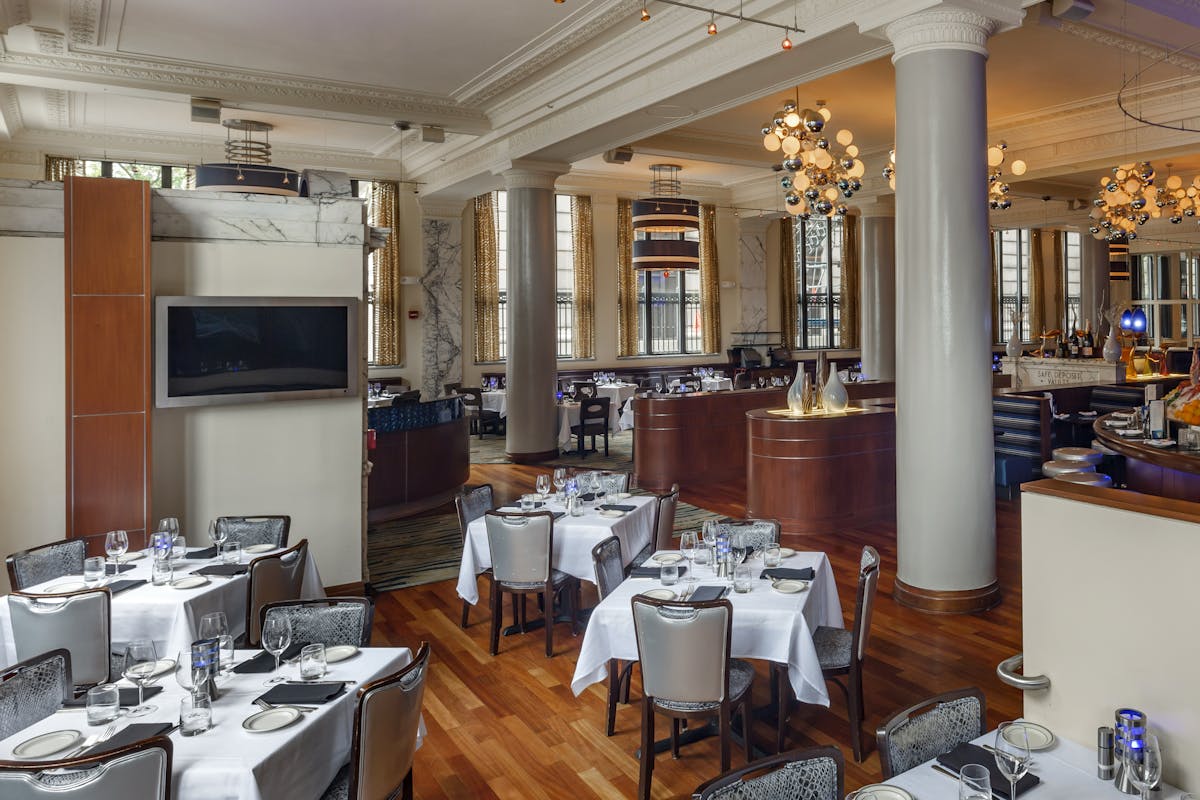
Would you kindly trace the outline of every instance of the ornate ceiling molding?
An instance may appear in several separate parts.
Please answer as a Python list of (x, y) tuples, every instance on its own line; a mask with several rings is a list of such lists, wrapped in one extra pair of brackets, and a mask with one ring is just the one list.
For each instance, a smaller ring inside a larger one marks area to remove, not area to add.
[(54, 29), (34, 27), (33, 31), (38, 52), (49, 55), (62, 55), (67, 52), (66, 37), (62, 32)]
[(94, 47), (99, 43), (103, 6), (102, 0), (70, 0), (69, 15), (69, 36), (72, 47)]
[(1062, 32), (1110, 48), (1154, 61), (1159, 61), (1189, 72), (1200, 73), (1200, 54), (1175, 53), (1173, 49), (1167, 49), (1137, 38), (1083, 23), (1055, 18), (1050, 24)]
[(58, 129), (65, 129), (69, 127), (69, 119), (68, 106), (70, 98), (69, 94), (66, 90), (46, 88), (42, 90), (45, 111), (49, 124)]
[(908, 55), (930, 51), (963, 50), (987, 56), (987, 41), (999, 28), (997, 21), (972, 11), (954, 8), (941, 8), (916, 13), (889, 23), (885, 26), (885, 31), (894, 48), (893, 63)]
[(10, 139), (20, 133), (23, 128), (23, 120), (19, 104), (16, 88), (14, 86), (0, 84), (0, 139)]

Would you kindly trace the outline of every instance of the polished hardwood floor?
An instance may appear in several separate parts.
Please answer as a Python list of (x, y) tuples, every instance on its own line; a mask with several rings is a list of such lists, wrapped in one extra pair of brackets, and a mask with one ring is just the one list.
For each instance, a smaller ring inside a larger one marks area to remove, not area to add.
[[(636, 795), (638, 763), (634, 756), (640, 729), (636, 671), (631, 705), (618, 707), (615, 737), (604, 736), (605, 686), (598, 683), (576, 698), (569, 687), (582, 634), (574, 639), (565, 623), (555, 629), (555, 657), (546, 659), (541, 632), (502, 639), (498, 657), (488, 655), (488, 611), (483, 605), (473, 608), (468, 629), (458, 627), (461, 605), (452, 580), (378, 595), (373, 644), (415, 646), (424, 639), (432, 643), (433, 661), (423, 705), (428, 735), (414, 762), (415, 796), (420, 798), (626, 798)], [(840, 690), (830, 685), (831, 707), (805, 707), (791, 716), (789, 747), (835, 744), (847, 755), (846, 791), (880, 779), (873, 729), (888, 715), (933, 694), (969, 685), (980, 686), (986, 692), (990, 725), (1021, 714), (1021, 695), (995, 678), (996, 663), (1021, 650), (1019, 502), (997, 501), (998, 575), (1004, 593), (999, 606), (985, 613), (962, 616), (931, 616), (898, 606), (891, 598), (896, 566), (895, 534), (891, 526), (875, 526), (810, 537), (811, 547), (829, 553), (848, 626), (852, 623), (856, 570), (862, 545), (877, 547), (884, 561), (865, 668), (866, 759), (855, 765), (850, 754), (846, 707)], [(660, 753), (654, 767), (654, 798), (688, 798), (698, 784), (720, 772), (716, 739), (685, 746), (678, 761)], [(492, 482), (501, 503), (531, 489), (539, 468), (508, 465), (472, 465), (471, 483)], [(742, 516), (744, 487), (737, 485), (683, 487), (682, 500), (726, 515)], [(773, 726), (761, 721), (752, 731), (757, 745), (767, 750), (773, 741)], [(756, 705), (769, 701), (765, 664), (754, 687)], [(735, 747), (733, 766), (742, 764)]]

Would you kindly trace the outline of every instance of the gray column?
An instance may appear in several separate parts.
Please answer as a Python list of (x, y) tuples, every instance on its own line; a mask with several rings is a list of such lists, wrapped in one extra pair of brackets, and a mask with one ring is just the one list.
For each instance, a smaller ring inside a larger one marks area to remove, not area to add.
[(895, 210), (890, 198), (881, 198), (874, 203), (862, 206), (860, 213), (860, 346), (863, 375), (869, 379), (886, 381), (896, 379), (896, 346)]
[(1103, 332), (1103, 312), (1114, 303), (1109, 291), (1109, 249), (1107, 241), (1094, 239), (1085, 228), (1082, 234), (1081, 245), (1081, 314), (1084, 320), (1089, 320), (1097, 337)]
[(555, 287), (556, 245), (554, 179), (565, 170), (514, 167), (503, 172), (507, 194), (507, 435), (506, 450), (510, 459), (519, 463), (542, 461), (557, 456), (558, 418), (555, 405), (556, 370)]
[(991, 325), (989, 232), (986, 199), (986, 40), (997, 27), (992, 19), (971, 11), (947, 7), (917, 13), (888, 24), (885, 31), (895, 47), (897, 184), (896, 211), (897, 524), (898, 556), (896, 600), (903, 604), (934, 611), (975, 611), (997, 602), (990, 340)]

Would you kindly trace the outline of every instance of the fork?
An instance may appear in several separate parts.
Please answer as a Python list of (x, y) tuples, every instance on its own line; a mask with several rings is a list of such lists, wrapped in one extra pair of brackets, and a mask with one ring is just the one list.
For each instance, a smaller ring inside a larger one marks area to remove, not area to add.
[(72, 750), (62, 758), (67, 759), (72, 758), (91, 747), (110, 738), (115, 735), (118, 722), (113, 722), (102, 731), (86, 738), (83, 743)]
[(278, 708), (285, 708), (289, 707), (305, 713), (317, 710), (316, 707), (284, 704), (285, 705), (276, 705), (264, 700), (260, 698), (255, 700), (254, 704), (265, 710), (272, 710)]

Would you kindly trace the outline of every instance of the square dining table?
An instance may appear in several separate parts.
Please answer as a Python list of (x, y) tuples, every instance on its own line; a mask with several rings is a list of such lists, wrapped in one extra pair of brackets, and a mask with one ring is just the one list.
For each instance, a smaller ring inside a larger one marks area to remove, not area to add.
[[(226, 613), (231, 635), (236, 638), (245, 632), (246, 605), (248, 598), (248, 573), (228, 577), (210, 576), (207, 583), (196, 588), (178, 589), (168, 586), (155, 586), (150, 583), (152, 556), (144, 554), (131, 563), (134, 568), (108, 580), (147, 580), (145, 584), (113, 594), (111, 609), (112, 651), (119, 653), (133, 639), (147, 638), (153, 641), (160, 657), (172, 657), (198, 639), (199, 624), (205, 614), (220, 611)], [(0, 648), (4, 666), (17, 661), (7, 598), (0, 598)], [(325, 592), (311, 550), (306, 562), (301, 594), (302, 599), (324, 598)], [(221, 561), (214, 559), (182, 559), (177, 562), (174, 573), (176, 578)], [(82, 576), (67, 576), (30, 587), (26, 593), (35, 593), (65, 584), (82, 584)], [(270, 554), (279, 549), (243, 556), (242, 561), (245, 566), (254, 558)], [(190, 553), (204, 548), (189, 548)]]
[[(635, 506), (634, 510), (617, 517), (602, 516), (596, 507), (587, 508), (582, 516), (564, 515), (554, 521), (553, 567), (581, 579), (594, 582), (594, 569), (590, 552), (596, 544), (613, 535), (620, 539), (623, 564), (628, 564), (653, 538), (657, 497), (629, 496), (608, 503)], [(469, 523), (465, 539), (457, 589), (460, 597), (473, 605), (479, 601), (477, 575), (492, 567), (485, 520), (481, 517)], [(551, 499), (543, 508), (552, 512), (562, 512), (566, 507)], [(516, 512), (517, 508), (507, 507), (507, 510)]]
[[(184, 737), (177, 731), (168, 734), (173, 746), (172, 791), (173, 800), (318, 800), (342, 766), (349, 759), (357, 687), (396, 672), (413, 660), (409, 648), (365, 648), (346, 660), (329, 665), (326, 681), (352, 681), (341, 695), (302, 714), (294, 724), (269, 732), (251, 732), (243, 727), (243, 720), (262, 710), (252, 702), (269, 689), (264, 684), (272, 675), (260, 673), (234, 674), (218, 680), (219, 698), (213, 702), (213, 728), (196, 736)], [(85, 736), (102, 731), (100, 726), (88, 727), (84, 707), (62, 710), (0, 742), (0, 759), (13, 759), (13, 748), (36, 735), (63, 730), (74, 730)], [(158, 679), (164, 691), (146, 700), (157, 710), (138, 718), (121, 717), (117, 724), (155, 722), (177, 724), (181, 701), (186, 693), (169, 672)], [(282, 674), (291, 681), (299, 678), (298, 665), (283, 665)], [(237, 651), (235, 657), (238, 664), (260, 651)], [(423, 721), (418, 732), (418, 748), (425, 733)]]
[[(730, 649), (733, 657), (765, 660), (787, 665), (790, 684), (800, 702), (829, 706), (829, 696), (811, 634), (819, 626), (844, 628), (840, 603), (831, 566), (825, 553), (800, 551), (782, 561), (780, 567), (800, 569), (811, 566), (814, 576), (807, 590), (792, 594), (773, 591), (771, 581), (756, 578), (749, 593), (728, 592), (727, 598), (732, 604), (732, 637)], [(638, 653), (631, 606), (632, 596), (662, 586), (658, 579), (630, 577), (613, 590), (592, 611), (581, 648), (571, 686), (576, 695), (608, 677), (608, 660), (637, 661)], [(716, 577), (710, 565), (694, 566), (698, 586), (732, 584), (729, 579)], [(672, 589), (680, 592), (689, 585), (684, 577)], [(757, 574), (762, 568), (761, 559), (750, 562)]]

